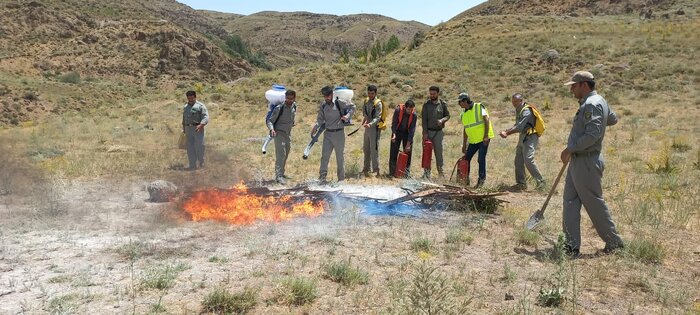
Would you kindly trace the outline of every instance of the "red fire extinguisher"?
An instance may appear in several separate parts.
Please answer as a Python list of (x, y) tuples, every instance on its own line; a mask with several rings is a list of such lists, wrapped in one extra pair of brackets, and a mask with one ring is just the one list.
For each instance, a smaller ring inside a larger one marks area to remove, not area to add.
[(469, 161), (465, 160), (467, 159), (463, 157), (458, 161), (458, 177), (459, 181), (464, 182), (466, 183), (468, 179), (469, 165)]
[(433, 144), (431, 140), (425, 140), (423, 143), (422, 167), (422, 168), (427, 169), (431, 169), (432, 159)]
[(404, 178), (406, 175), (406, 168), (407, 164), (408, 156), (409, 155), (404, 152), (400, 152), (397, 157), (397, 165), (396, 167), (394, 176), (398, 178)]

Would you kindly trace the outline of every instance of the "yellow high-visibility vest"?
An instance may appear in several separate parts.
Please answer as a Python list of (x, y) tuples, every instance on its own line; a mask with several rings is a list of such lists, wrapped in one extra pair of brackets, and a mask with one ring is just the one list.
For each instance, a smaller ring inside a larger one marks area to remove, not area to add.
[[(474, 144), (482, 142), (484, 138), (484, 134), (485, 126), (482, 114), (482, 109), (483, 107), (481, 103), (474, 103), (471, 109), (465, 111), (461, 114), (461, 118), (464, 128), (464, 130), (468, 138), (468, 142), (471, 144)], [(493, 139), (494, 135), (494, 131), (491, 123), (489, 119), (489, 130), (488, 137)]]

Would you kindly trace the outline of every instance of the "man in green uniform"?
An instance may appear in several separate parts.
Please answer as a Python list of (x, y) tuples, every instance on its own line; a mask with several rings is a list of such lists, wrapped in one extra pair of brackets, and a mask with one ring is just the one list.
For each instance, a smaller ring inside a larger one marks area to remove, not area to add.
[(186, 136), (186, 146), (189, 165), (188, 170), (194, 170), (204, 167), (204, 152), (205, 148), (204, 137), (204, 127), (209, 123), (209, 117), (207, 109), (204, 104), (196, 100), (196, 91), (186, 91), (187, 103), (184, 105), (182, 122), (183, 132)]
[(604, 168), (604, 163), (601, 154), (606, 127), (617, 124), (617, 117), (608, 105), (605, 99), (596, 93), (594, 76), (590, 72), (580, 71), (574, 74), (570, 81), (564, 84), (569, 86), (572, 93), (579, 101), (579, 107), (574, 117), (566, 148), (561, 152), (560, 157), (563, 163), (569, 162), (567, 175), (563, 195), (563, 229), (566, 239), (565, 250), (571, 257), (579, 257), (581, 241), (580, 233), (581, 205), (585, 208), (598, 234), (606, 244), (602, 252), (610, 253), (624, 246), (623, 241), (617, 231), (609, 210), (603, 198), (601, 184)]
[[(429, 140), (432, 142), (438, 173), (440, 177), (444, 177), (443, 167), (444, 163), (443, 158), (443, 145), (444, 133), (443, 129), (450, 116), (446, 102), (439, 97), (440, 88), (432, 85), (429, 89), (429, 99), (424, 104), (421, 113), (422, 117), (423, 141)], [(429, 179), (431, 175), (431, 168), (426, 168), (423, 177)]]
[(327, 183), (328, 165), (331, 153), (335, 150), (337, 166), (337, 173), (338, 181), (343, 181), (345, 177), (344, 164), (344, 157), (345, 137), (344, 130), (345, 126), (344, 122), (349, 121), (355, 109), (355, 105), (344, 101), (340, 99), (333, 100), (333, 88), (330, 86), (325, 86), (320, 90), (325, 100), (320, 104), (317, 116), (317, 122), (313, 127), (311, 133), (312, 137), (321, 126), (325, 124), (325, 129), (322, 150), (321, 162), (319, 174), (319, 181), (323, 184)]
[(275, 180), (281, 184), (285, 184), (288, 178), (285, 173), (285, 168), (291, 147), (291, 130), (295, 123), (296, 105), (295, 101), (297, 93), (293, 90), (287, 90), (285, 94), (285, 101), (274, 108), (271, 116), (267, 123), (270, 134), (274, 139), (276, 155), (275, 170)]
[(362, 124), (365, 129), (363, 141), (364, 164), (362, 172), (364, 176), (368, 176), (370, 171), (370, 165), (371, 167), (371, 171), (378, 176), (380, 175), (379, 164), (379, 158), (378, 145), (381, 133), (381, 126), (384, 126), (384, 122), (381, 120), (382, 114), (382, 102), (377, 96), (377, 87), (374, 85), (368, 85), (367, 90), (368, 97), (365, 100), (363, 108), (363, 120)]
[(513, 190), (525, 190), (527, 187), (525, 172), (525, 167), (536, 181), (538, 189), (544, 187), (545, 182), (534, 160), (535, 153), (539, 140), (539, 136), (534, 131), (536, 119), (529, 104), (527, 104), (519, 92), (513, 95), (511, 100), (516, 112), (516, 121), (515, 125), (498, 133), (504, 140), (509, 135), (515, 133), (519, 133), (519, 137), (517, 142), (514, 162), (515, 170), (516, 183)]

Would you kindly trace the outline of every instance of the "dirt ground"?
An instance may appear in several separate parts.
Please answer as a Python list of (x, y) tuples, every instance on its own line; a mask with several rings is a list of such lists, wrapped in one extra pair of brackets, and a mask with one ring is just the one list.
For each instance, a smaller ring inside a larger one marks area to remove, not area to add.
[[(617, 255), (596, 257), (590, 252), (603, 246), (590, 229), (584, 231), (585, 255), (580, 259), (560, 265), (547, 258), (555, 241), (550, 236), (560, 222), (553, 213), (542, 232), (543, 236), (534, 246), (518, 245), (514, 235), (527, 211), (515, 215), (509, 203), (494, 214), (416, 209), (411, 215), (367, 215), (358, 202), (342, 201), (331, 204), (326, 214), (316, 218), (303, 218), (281, 223), (257, 223), (246, 227), (214, 222), (190, 222), (176, 203), (160, 204), (147, 202), (146, 182), (122, 183), (95, 182), (61, 183), (60, 191), (37, 202), (7, 195), (0, 197), (0, 313), (5, 314), (121, 314), (165, 312), (171, 314), (200, 313), (205, 296), (217, 287), (236, 292), (248, 287), (256, 289), (258, 300), (253, 314), (307, 313), (316, 314), (383, 313), (402, 313), (412, 310), (408, 297), (420, 266), (431, 266), (450, 289), (447, 298), (433, 301), (450, 306), (463, 305), (462, 310), (472, 313), (656, 313), (662, 311), (681, 312), (698, 292), (687, 279), (697, 279), (700, 273), (696, 262), (668, 263), (653, 268), (654, 275), (637, 275), (625, 272), (636, 264)], [(282, 281), (290, 276), (314, 280), (318, 296), (314, 302), (303, 306), (290, 306), (277, 299), (283, 289)], [(347, 260), (370, 275), (366, 285), (344, 286), (324, 278), (322, 267), (330, 262)], [(567, 300), (559, 309), (537, 305), (538, 290), (549, 286), (557, 279), (565, 276)], [(170, 287), (157, 290), (146, 285), (150, 273), (165, 265), (179, 271)], [(398, 187), (351, 185), (336, 187), (351, 192), (365, 191), (375, 195), (382, 190), (397, 195)], [(431, 249), (419, 251), (412, 248), (417, 239), (427, 239)], [(545, 195), (536, 192), (525, 192), (534, 203), (543, 202)], [(692, 275), (678, 273), (689, 264), (694, 266)], [(463, 236), (457, 243), (449, 238), (455, 231)], [(504, 198), (516, 203), (519, 197), (512, 193)], [(555, 195), (551, 210), (561, 206)]]

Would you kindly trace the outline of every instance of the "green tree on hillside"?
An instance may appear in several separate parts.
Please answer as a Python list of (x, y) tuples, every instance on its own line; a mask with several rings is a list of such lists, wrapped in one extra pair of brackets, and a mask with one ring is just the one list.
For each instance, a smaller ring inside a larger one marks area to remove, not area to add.
[(385, 55), (390, 53), (396, 50), (400, 47), (400, 41), (396, 35), (392, 35), (384, 46), (384, 53)]
[(417, 31), (419, 32), (415, 33), (411, 43), (409, 46), (409, 50), (412, 50), (420, 46), (423, 42), (425, 38), (425, 33), (422, 31)]
[(270, 70), (271, 66), (266, 63), (265, 55), (259, 52), (253, 54), (239, 35), (231, 35), (226, 38), (224, 50), (230, 55), (234, 57), (246, 59), (252, 64), (258, 67)]

